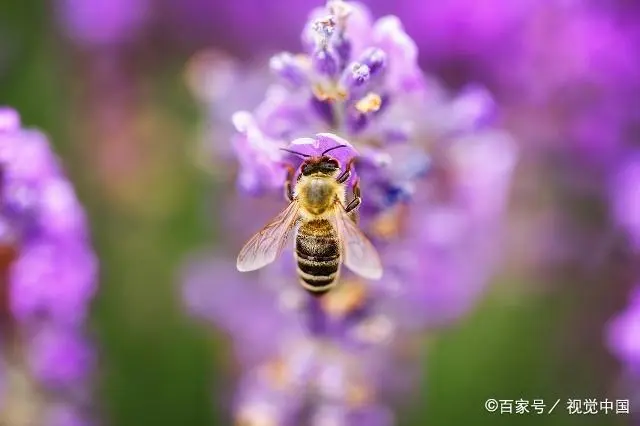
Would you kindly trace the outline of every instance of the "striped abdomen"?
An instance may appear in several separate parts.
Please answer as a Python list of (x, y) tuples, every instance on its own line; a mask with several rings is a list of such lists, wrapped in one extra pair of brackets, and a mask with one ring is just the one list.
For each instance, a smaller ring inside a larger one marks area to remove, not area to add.
[(340, 260), (339, 243), (336, 232), (328, 220), (321, 219), (306, 222), (301, 225), (297, 231), (295, 256), (297, 261), (298, 276), (302, 286), (315, 296), (323, 295), (333, 287), (339, 272)]

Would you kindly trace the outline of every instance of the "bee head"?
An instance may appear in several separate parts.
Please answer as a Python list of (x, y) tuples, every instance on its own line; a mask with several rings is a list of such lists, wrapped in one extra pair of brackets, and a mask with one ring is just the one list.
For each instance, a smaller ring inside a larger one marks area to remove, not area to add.
[(302, 164), (301, 169), (301, 174), (306, 176), (318, 173), (328, 175), (332, 175), (339, 170), (339, 164), (337, 160), (333, 158), (326, 156), (317, 157), (307, 160)]
[(319, 156), (313, 156), (309, 154), (295, 151), (285, 148), (280, 148), (281, 150), (298, 156), (304, 158), (304, 161), (300, 167), (300, 171), (301, 175), (308, 176), (314, 174), (321, 174), (331, 176), (336, 174), (336, 172), (340, 170), (340, 165), (337, 159), (334, 158), (327, 155), (329, 152), (334, 150), (347, 147), (349, 145), (337, 145), (323, 151)]

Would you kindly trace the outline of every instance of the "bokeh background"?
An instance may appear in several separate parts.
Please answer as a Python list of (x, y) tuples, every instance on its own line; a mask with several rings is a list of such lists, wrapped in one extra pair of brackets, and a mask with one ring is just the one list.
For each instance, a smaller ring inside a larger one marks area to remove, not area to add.
[[(200, 247), (215, 244), (222, 192), (230, 190), (216, 184), (215, 171), (200, 166), (203, 136), (217, 132), (207, 126), (211, 112), (201, 106), (189, 84), (195, 54), (210, 48), (250, 65), (279, 50), (296, 50), (307, 11), (320, 3), (311, 1), (203, 0), (3, 0), (0, 4), (0, 103), (17, 108), (25, 125), (41, 128), (49, 134), (88, 212), (101, 268), (100, 293), (94, 304), (90, 329), (99, 348), (100, 364), (96, 379), (97, 399), (105, 425), (216, 425), (226, 409), (213, 393), (228, 386), (231, 365), (228, 339), (189, 318), (182, 305), (179, 272), (185, 257)], [(555, 399), (620, 397), (621, 369), (605, 345), (605, 324), (625, 303), (632, 281), (627, 244), (611, 224), (605, 184), (619, 138), (637, 136), (637, 120), (619, 112), (633, 110), (632, 72), (637, 54), (627, 30), (633, 17), (625, 2), (572, 2), (581, 6), (542, 7), (539, 1), (443, 0), (439, 2), (400, 0), (368, 2), (376, 14), (397, 13), (420, 47), (423, 67), (454, 89), (472, 81), (484, 84), (495, 92), (504, 123), (519, 143), (520, 157), (511, 198), (506, 247), (500, 272), (479, 304), (455, 324), (425, 336), (424, 376), (419, 390), (401, 414), (402, 425), (514, 424), (531, 425), (628, 425), (628, 416), (568, 416), (564, 408), (548, 416), (487, 415), (483, 406), (485, 399)], [(243, 87), (224, 87), (228, 101), (253, 107)], [(579, 110), (588, 123), (576, 135), (570, 122)], [(221, 128), (216, 144), (225, 144), (229, 128)]]

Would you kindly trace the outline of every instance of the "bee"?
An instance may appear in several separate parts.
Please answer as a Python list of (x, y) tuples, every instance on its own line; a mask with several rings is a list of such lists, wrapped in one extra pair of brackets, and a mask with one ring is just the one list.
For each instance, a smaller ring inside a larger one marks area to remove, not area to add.
[(338, 145), (327, 149), (318, 156), (313, 156), (283, 149), (306, 159), (300, 166), (296, 183), (292, 185), (296, 169), (289, 167), (285, 184), (285, 195), (289, 202), (288, 206), (260, 231), (253, 236), (240, 251), (237, 260), (237, 269), (242, 272), (257, 270), (273, 262), (280, 255), (291, 234), (295, 232), (295, 244), (294, 257), (297, 263), (298, 280), (302, 287), (314, 296), (324, 295), (334, 287), (338, 281), (342, 264), (358, 275), (370, 279), (381, 279), (382, 268), (379, 256), (373, 245), (356, 225), (356, 210), (362, 201), (358, 181), (353, 186), (353, 199), (346, 204), (346, 183), (350, 179), (353, 160), (348, 162), (344, 172), (340, 168), (339, 161), (326, 154), (335, 149), (342, 148), (347, 145)]

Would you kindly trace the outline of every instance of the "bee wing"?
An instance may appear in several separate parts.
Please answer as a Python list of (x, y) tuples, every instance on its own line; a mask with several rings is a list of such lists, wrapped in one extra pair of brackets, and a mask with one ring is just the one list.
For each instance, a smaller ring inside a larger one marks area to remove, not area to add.
[(241, 250), (237, 258), (237, 269), (242, 272), (257, 270), (269, 264), (275, 260), (281, 252), (285, 245), (293, 229), (298, 217), (299, 206), (298, 202), (294, 200), (293, 202), (260, 231), (253, 236), (245, 245)]
[(344, 259), (344, 264), (355, 273), (367, 279), (381, 279), (383, 272), (381, 262), (377, 251), (370, 241), (361, 231), (353, 221), (340, 203), (336, 203), (335, 208), (334, 220), (342, 246)]

